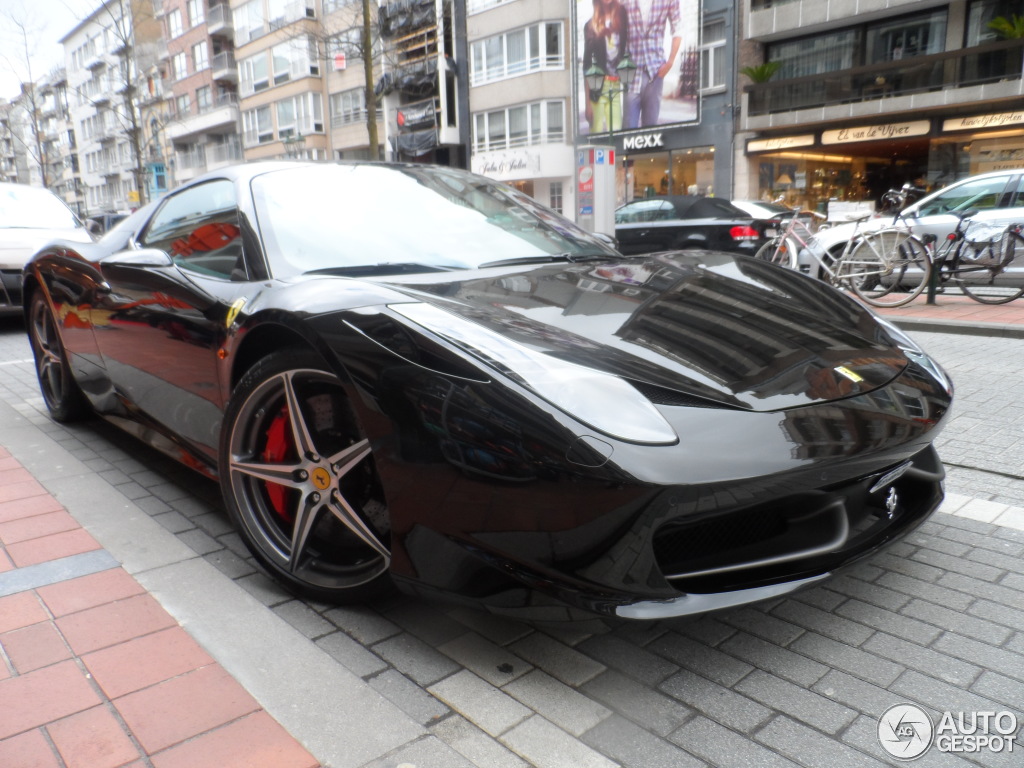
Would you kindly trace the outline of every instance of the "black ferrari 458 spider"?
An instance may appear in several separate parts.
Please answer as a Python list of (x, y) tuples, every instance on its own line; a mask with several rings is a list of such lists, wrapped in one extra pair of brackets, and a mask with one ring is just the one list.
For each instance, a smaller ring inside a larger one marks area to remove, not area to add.
[(94, 411), (219, 482), (229, 514), (258, 562), (291, 589), (328, 600), (366, 600), (389, 582), (414, 593), (470, 601), (513, 616), (557, 620), (596, 614), (634, 618), (673, 617), (771, 597), (814, 583), (907, 533), (931, 513), (942, 499), (943, 469), (931, 444), (951, 403), (951, 386), (940, 368), (905, 335), (846, 296), (812, 279), (736, 253), (689, 251), (626, 257), (510, 187), (461, 171), (417, 165), (262, 163), (210, 173), (138, 211), (93, 244), (55, 242), (34, 256), (24, 272), (25, 313), (44, 399), (60, 422)]

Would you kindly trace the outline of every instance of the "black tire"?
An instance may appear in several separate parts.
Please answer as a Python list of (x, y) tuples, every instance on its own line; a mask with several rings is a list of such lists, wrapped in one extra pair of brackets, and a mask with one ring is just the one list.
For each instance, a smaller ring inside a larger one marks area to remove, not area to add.
[(922, 293), (930, 280), (932, 269), (931, 259), (926, 247), (920, 239), (910, 234), (893, 230), (883, 230), (865, 236), (840, 263), (839, 275), (858, 297), (868, 304), (880, 308), (901, 306), (910, 302)]
[(55, 315), (45, 295), (40, 289), (32, 294), (29, 307), (28, 332), (41, 392), (50, 415), (56, 421), (63, 423), (79, 420), (89, 415), (91, 408), (73, 376), (58, 328)]
[(333, 602), (358, 602), (375, 596), (390, 584), (390, 521), (383, 490), (369, 446), (339, 378), (328, 371), (319, 356), (300, 349), (269, 354), (248, 371), (236, 388), (226, 413), (221, 437), (220, 482), (227, 509), (245, 543), (259, 563), (293, 592)]
[[(1003, 235), (995, 249), (983, 250), (976, 255), (982, 259), (988, 258), (1000, 267), (1000, 271), (986, 269), (960, 272), (954, 280), (955, 285), (967, 296), (980, 303), (992, 305), (1005, 304), (1024, 296), (1024, 238), (1008, 232)], [(961, 264), (972, 261), (961, 254)], [(967, 243), (964, 248), (970, 247)]]
[(794, 240), (787, 238), (774, 238), (761, 246), (755, 254), (756, 258), (776, 264), (783, 267), (795, 269), (798, 265), (798, 246)]

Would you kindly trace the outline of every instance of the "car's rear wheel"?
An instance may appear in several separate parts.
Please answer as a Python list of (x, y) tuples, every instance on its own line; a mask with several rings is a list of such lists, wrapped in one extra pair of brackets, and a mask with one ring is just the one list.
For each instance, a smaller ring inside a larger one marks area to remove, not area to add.
[(362, 432), (342, 384), (314, 353), (284, 350), (264, 357), (240, 380), (227, 410), (221, 443), (221, 484), (227, 508), (247, 546), (259, 562), (290, 589), (314, 597), (341, 602), (367, 599), (389, 584), (390, 523), (385, 499), (368, 440)]
[(59, 422), (70, 422), (86, 416), (90, 411), (88, 403), (73, 376), (59, 332), (55, 315), (45, 295), (40, 289), (33, 293), (29, 307), (29, 338), (35, 361), (36, 371), (44, 401), (52, 418)]

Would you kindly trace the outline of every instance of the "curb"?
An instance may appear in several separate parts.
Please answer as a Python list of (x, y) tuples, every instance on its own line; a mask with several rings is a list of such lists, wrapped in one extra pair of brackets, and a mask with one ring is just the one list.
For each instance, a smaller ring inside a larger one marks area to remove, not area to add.
[(941, 320), (893, 315), (885, 315), (887, 319), (906, 330), (980, 336), (1011, 338), (1024, 338), (1024, 326), (1020, 325)]

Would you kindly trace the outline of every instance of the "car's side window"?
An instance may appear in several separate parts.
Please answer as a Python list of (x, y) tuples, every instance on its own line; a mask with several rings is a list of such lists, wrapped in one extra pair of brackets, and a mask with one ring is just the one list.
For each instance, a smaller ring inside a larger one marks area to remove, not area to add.
[(186, 190), (169, 198), (154, 216), (141, 239), (142, 245), (166, 251), (178, 266), (205, 275), (239, 280), (246, 277), (236, 197), (233, 183), (226, 180), (215, 180)]
[(672, 206), (665, 200), (651, 199), (653, 200), (641, 200), (626, 205), (616, 213), (616, 223), (635, 223), (673, 219), (674, 213)]
[(941, 214), (953, 211), (965, 211), (970, 209), (988, 210), (1005, 206), (1007, 202), (1005, 194), (1009, 175), (969, 181), (952, 187), (942, 192), (929, 202), (921, 206), (918, 213), (922, 216)]

